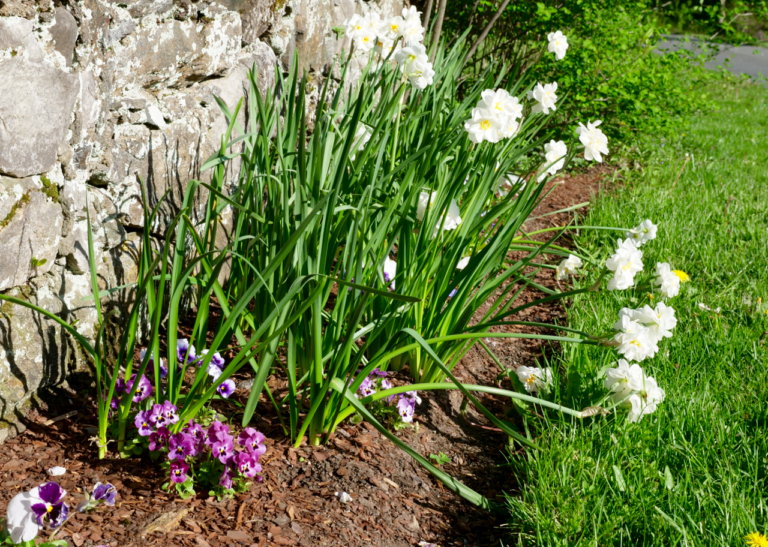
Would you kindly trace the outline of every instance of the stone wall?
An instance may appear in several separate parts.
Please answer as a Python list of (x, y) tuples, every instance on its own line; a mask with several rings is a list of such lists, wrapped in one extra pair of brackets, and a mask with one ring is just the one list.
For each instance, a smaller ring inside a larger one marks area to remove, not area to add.
[[(205, 178), (199, 168), (218, 146), (227, 125), (213, 96), (219, 97), (233, 108), (248, 87), (246, 71), (256, 64), (262, 91), (274, 85), (275, 63), (286, 67), (296, 52), (303, 68), (315, 74), (316, 81), (330, 74), (334, 58), (342, 46), (331, 29), (351, 15), (374, 9), (387, 14), (401, 11), (400, 0), (222, 0), (218, 3), (196, 0), (0, 0), (0, 265), (0, 291), (31, 301), (73, 323), (84, 336), (92, 337), (98, 327), (90, 294), (86, 202), (92, 223), (100, 288), (134, 282), (143, 222), (138, 175), (146, 180), (150, 206), (169, 191), (168, 206), (150, 231), (162, 236), (190, 178)], [(25, 308), (5, 303), (0, 309), (0, 441), (15, 430), (38, 389), (61, 384), (72, 371), (88, 369), (80, 351), (57, 324)]]

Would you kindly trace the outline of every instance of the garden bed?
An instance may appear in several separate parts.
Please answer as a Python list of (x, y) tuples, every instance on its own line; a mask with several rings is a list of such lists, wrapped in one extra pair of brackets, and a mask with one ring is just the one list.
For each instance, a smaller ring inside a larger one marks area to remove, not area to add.
[[(96, 480), (111, 482), (119, 490), (117, 507), (94, 514), (76, 514), (56, 536), (77, 547), (106, 545), (125, 547), (144, 545), (215, 547), (225, 545), (341, 545), (408, 546), (426, 542), (444, 545), (498, 545), (503, 532), (494, 516), (464, 503), (403, 452), (392, 445), (368, 424), (344, 425), (328, 446), (291, 448), (268, 404), (261, 403), (254, 425), (268, 437), (268, 452), (261, 457), (264, 482), (252, 484), (248, 493), (220, 502), (204, 493), (184, 501), (159, 489), (167, 477), (150, 459), (97, 459), (92, 402), (62, 391), (50, 398), (48, 407), (31, 413), (26, 432), (0, 446), (0, 509), (5, 513), (5, 505), (12, 496), (46, 481), (46, 470), (58, 464), (68, 471), (56, 481), (74, 496)], [(462, 417), (460, 392), (431, 392), (417, 410), (418, 429), (404, 430), (398, 435), (424, 455), (444, 453), (452, 459), (442, 467), (449, 473), (490, 499), (517, 488), (513, 474), (504, 466), (506, 437), (488, 428), (486, 419), (471, 409)], [(538, 216), (589, 200), (608, 168), (602, 165), (582, 175), (566, 177), (532, 216)], [(502, 363), (509, 368), (534, 364), (542, 353), (542, 341), (509, 338), (488, 342)], [(453, 372), (465, 383), (494, 385), (500, 369), (479, 347), (471, 349)], [(523, 320), (552, 323), (565, 316), (564, 308), (558, 304), (527, 309)], [(559, 214), (528, 222), (526, 231), (565, 224), (569, 214)], [(498, 415), (504, 412), (506, 403), (486, 395), (479, 399)], [(540, 271), (537, 282), (554, 285), (553, 270)], [(344, 505), (337, 499), (336, 492), (347, 492), (353, 499)], [(281, 380), (272, 378), (269, 385), (279, 394)], [(51, 423), (51, 419), (77, 410), (77, 414)], [(538, 297), (532, 291), (520, 297), (529, 301)], [(516, 327), (504, 327), (500, 330), (523, 330)]]

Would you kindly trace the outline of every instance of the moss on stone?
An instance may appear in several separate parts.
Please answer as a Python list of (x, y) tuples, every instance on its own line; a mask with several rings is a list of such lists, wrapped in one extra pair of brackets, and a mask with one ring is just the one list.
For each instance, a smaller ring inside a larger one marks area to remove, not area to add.
[(19, 209), (28, 203), (30, 199), (29, 193), (25, 193), (11, 208), (11, 209), (4, 219), (0, 223), (0, 229), (5, 228), (9, 224), (10, 224)]
[(51, 181), (46, 176), (42, 175), (40, 179), (43, 186), (42, 192), (47, 196), (55, 203), (59, 203), (59, 193), (57, 185)]

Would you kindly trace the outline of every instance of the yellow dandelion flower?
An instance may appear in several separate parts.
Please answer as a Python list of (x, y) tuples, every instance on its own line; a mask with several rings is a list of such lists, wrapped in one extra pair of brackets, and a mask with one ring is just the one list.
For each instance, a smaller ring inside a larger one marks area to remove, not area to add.
[(672, 273), (673, 273), (679, 278), (682, 283), (689, 282), (690, 280), (690, 276), (685, 272), (681, 270), (673, 270)]
[(758, 532), (754, 532), (749, 534), (744, 538), (747, 546), (754, 547), (768, 547), (768, 537)]

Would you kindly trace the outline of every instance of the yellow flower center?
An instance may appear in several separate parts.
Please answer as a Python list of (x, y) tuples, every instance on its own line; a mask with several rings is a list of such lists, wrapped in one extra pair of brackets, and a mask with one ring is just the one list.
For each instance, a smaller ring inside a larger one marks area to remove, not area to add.
[(363, 38), (363, 41), (367, 43), (369, 42), (369, 36), (368, 38), (367, 36)]
[(495, 109), (499, 111), (501, 111), (503, 110), (500, 104), (500, 102), (497, 102), (495, 105)]
[(637, 340), (633, 340), (629, 343), (632, 345), (637, 346), (635, 347), (640, 347), (641, 345), (639, 341)]
[(526, 379), (526, 383), (529, 384), (534, 384), (536, 380), (536, 379), (535, 375), (532, 374)]
[(483, 120), (480, 124), (481, 129), (485, 130), (489, 129), (490, 125), (491, 125), (489, 121), (487, 120)]
[(355, 30), (360, 30), (363, 28), (359, 25), (355, 27)]
[(398, 26), (397, 24), (392, 24), (391, 27), (392, 31), (397, 32)]
[(50, 512), (48, 513), (52, 512), (53, 508), (53, 506), (48, 506), (47, 508), (47, 512)]
[(626, 271), (627, 271), (631, 268), (632, 264), (630, 261), (629, 263), (621, 268)]
[(410, 56), (409, 54), (408, 60), (409, 58), (409, 62), (413, 62), (416, 58), (416, 56), (411, 54)]

